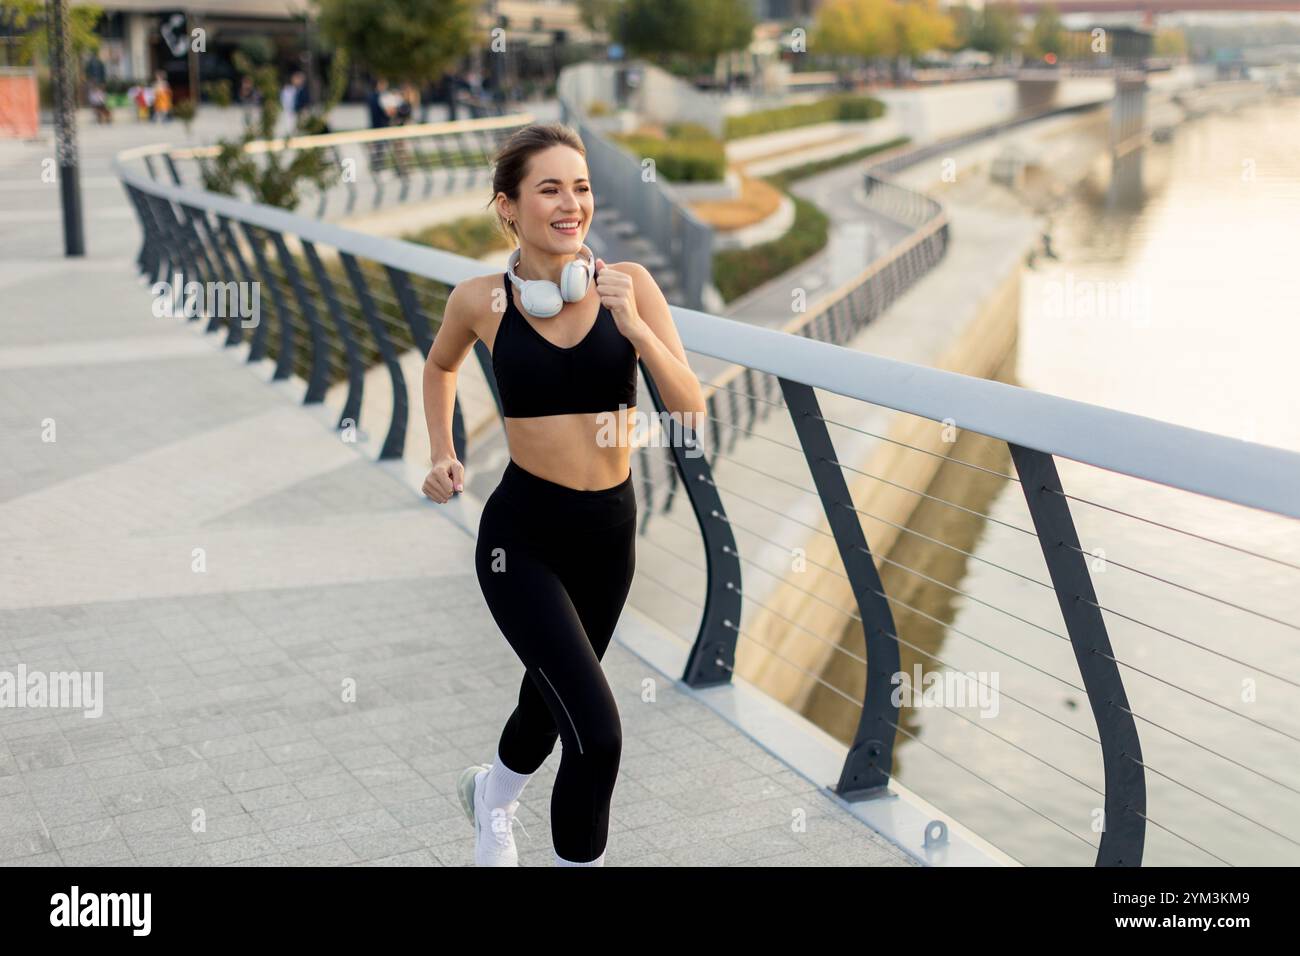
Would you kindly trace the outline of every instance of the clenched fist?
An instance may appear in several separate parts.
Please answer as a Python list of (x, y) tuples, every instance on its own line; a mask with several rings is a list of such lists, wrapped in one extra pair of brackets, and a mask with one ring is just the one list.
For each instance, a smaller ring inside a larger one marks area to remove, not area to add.
[(444, 456), (434, 463), (432, 468), (425, 480), (421, 489), (423, 494), (438, 503), (446, 503), (456, 493), (463, 492), (464, 468), (462, 463), (453, 456)]

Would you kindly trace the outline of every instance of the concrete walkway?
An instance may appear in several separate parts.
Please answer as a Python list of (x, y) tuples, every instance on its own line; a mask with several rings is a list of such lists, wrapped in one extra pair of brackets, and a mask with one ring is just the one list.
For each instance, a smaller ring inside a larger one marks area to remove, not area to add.
[[(177, 864), (182, 865), (471, 864), (474, 843), (453, 788), (463, 766), (490, 760), (524, 671), (487, 612), (473, 571), (473, 538), (394, 475), (341, 442), (287, 387), (191, 323), (152, 316), (149, 291), (133, 272), (138, 228), (107, 162), (122, 147), (162, 138), (183, 139), (182, 129), (126, 125), (81, 130), (88, 257), (62, 259), (56, 186), (40, 182), (40, 160), (54, 154), (50, 142), (0, 146), (0, 435), (0, 672), (102, 672), (103, 716), (68, 708), (0, 707), (0, 862), (9, 865)], [(830, 797), (615, 640), (604, 662), (622, 714), (625, 745), (611, 819), (608, 865), (911, 865), (911, 861)], [(550, 865), (549, 804), (558, 751), (524, 792), (517, 835), (522, 865)], [(658, 685), (655, 703), (642, 702), (646, 679)]]

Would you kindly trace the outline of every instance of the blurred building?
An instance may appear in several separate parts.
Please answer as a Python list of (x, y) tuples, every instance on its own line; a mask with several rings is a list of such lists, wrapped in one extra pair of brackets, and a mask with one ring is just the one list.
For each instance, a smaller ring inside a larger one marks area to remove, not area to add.
[[(306, 65), (305, 52), (314, 48), (309, 0), (201, 0), (183, 7), (160, 0), (70, 0), (74, 6), (91, 2), (105, 10), (99, 29), (102, 40), (99, 53), (109, 80), (121, 83), (150, 78), (157, 69), (166, 71), (174, 85), (183, 90), (192, 82), (234, 77), (233, 52), (242, 49), (258, 61), (272, 63), (285, 72)], [(584, 26), (576, 0), (481, 0), (478, 21), (485, 34), (495, 25), (507, 30), (508, 53), (499, 82), (506, 83), (522, 78), (552, 78), (565, 63), (590, 56), (594, 47), (603, 52), (608, 39)], [(467, 57), (460, 67), (478, 66), (487, 75), (501, 72), (503, 59), (487, 52)], [(204, 54), (192, 58), (188, 40), (197, 28), (204, 30)]]
[[(300, 63), (309, 28), (304, 16), (309, 8), (308, 0), (213, 0), (184, 8), (158, 0), (92, 0), (105, 12), (99, 27), (101, 37), (100, 56), (110, 80), (129, 81), (151, 77), (156, 70), (164, 70), (183, 86), (189, 74), (190, 39), (196, 27), (204, 30), (203, 80), (233, 75), (232, 52), (243, 47), (285, 68)], [(71, 0), (73, 6), (86, 5), (85, 0)]]

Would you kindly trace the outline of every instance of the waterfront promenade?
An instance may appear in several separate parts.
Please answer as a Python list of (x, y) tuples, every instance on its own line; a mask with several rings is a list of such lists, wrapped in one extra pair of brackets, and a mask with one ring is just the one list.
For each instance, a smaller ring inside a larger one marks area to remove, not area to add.
[[(80, 130), (88, 256), (63, 259), (56, 186), (40, 182), (40, 160), (54, 152), (51, 144), (0, 144), (0, 298), (0, 411), (6, 454), (0, 457), (0, 665), (46, 671), (103, 672), (104, 716), (37, 708), (0, 710), (0, 862), (9, 865), (177, 864), (186, 865), (467, 865), (474, 843), (453, 788), (468, 763), (489, 761), (523, 672), (481, 600), (472, 566), (473, 538), (396, 475), (339, 441), (288, 383), (269, 384), (270, 366), (245, 364), (243, 348), (224, 350), (194, 322), (154, 317), (149, 290), (133, 268), (140, 233), (108, 160), (126, 145), (184, 136), (180, 128), (128, 124)], [(623, 762), (611, 818), (608, 865), (912, 865), (911, 859), (842, 808), (819, 784), (802, 776), (616, 640), (604, 661), (624, 722)], [(525, 791), (516, 835), (524, 865), (550, 865), (549, 803), (558, 750)], [(642, 701), (647, 679), (658, 689), (653, 703)]]

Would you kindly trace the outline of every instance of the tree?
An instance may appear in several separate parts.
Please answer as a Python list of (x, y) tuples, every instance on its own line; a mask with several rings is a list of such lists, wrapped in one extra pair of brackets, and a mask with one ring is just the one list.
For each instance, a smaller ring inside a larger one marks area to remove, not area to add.
[(615, 38), (634, 56), (665, 57), (672, 54), (681, 54), (698, 64), (706, 63), (724, 53), (747, 48), (752, 40), (754, 23), (747, 0), (627, 0), (619, 9), (615, 24)]
[[(245, 149), (252, 141), (273, 139), (281, 113), (277, 72), (273, 65), (255, 65), (243, 52), (235, 52), (234, 59), (237, 70), (251, 76), (261, 99), (261, 109), (256, 121), (247, 125), (241, 137), (235, 140), (218, 140), (218, 156), (201, 167), (205, 189), (233, 196), (240, 184), (247, 189), (255, 202), (293, 210), (302, 199), (300, 191), (303, 184), (311, 183), (320, 191), (337, 182), (341, 171), (332, 161), (332, 152), (320, 149), (269, 150), (255, 157)], [(329, 93), (324, 102), (297, 116), (297, 135), (307, 135), (324, 131), (324, 118), (337, 103), (345, 87), (348, 69), (347, 55), (340, 50), (334, 55)], [(229, 85), (207, 87), (218, 103), (229, 102)]]
[(820, 52), (857, 56), (866, 59), (888, 58), (893, 61), (895, 79), (899, 79), (899, 62), (936, 48), (953, 46), (957, 41), (953, 20), (938, 8), (935, 0), (832, 0), (821, 8), (813, 33), (813, 48)]
[(964, 49), (971, 46), (971, 38), (976, 25), (976, 12), (969, 6), (964, 4), (956, 6), (948, 7), (947, 14), (953, 20), (955, 36), (955, 49)]
[(896, 55), (913, 59), (920, 54), (938, 48), (952, 48), (956, 39), (954, 24), (951, 18), (937, 8), (937, 0), (904, 0), (894, 4), (891, 12), (896, 40)]
[(1042, 8), (1037, 15), (1026, 51), (1031, 57), (1040, 58), (1049, 53), (1059, 57), (1064, 46), (1064, 32), (1059, 14), (1054, 6), (1049, 5)]
[(830, 0), (820, 8), (810, 39), (812, 48), (818, 52), (857, 56), (867, 59), (894, 57), (898, 52), (898, 39), (893, 26), (893, 14), (894, 0)]
[(316, 0), (319, 11), (318, 22), (322, 35), (360, 67), (394, 81), (419, 83), (438, 78), (477, 43), (486, 44), (488, 38), (480, 34), (475, 19), (479, 4), (470, 0)]
[(971, 37), (971, 47), (987, 52), (996, 57), (1006, 55), (1017, 48), (1020, 29), (1018, 14), (1014, 5), (1003, 0), (988, 0), (976, 19), (976, 25)]
[[(16, 34), (20, 35), (17, 45), (17, 65), (29, 65), (48, 58), (48, 35), (45, 27), (46, 15), (46, 0), (5, 0), (3, 14), (5, 25)], [(94, 29), (103, 15), (103, 9), (94, 5), (77, 5), (68, 8), (69, 35), (74, 59), (79, 66), (85, 54), (97, 51), (100, 39)]]
[(748, 0), (707, 0), (694, 6), (693, 11), (699, 16), (698, 29), (695, 34), (691, 52), (705, 60), (711, 60), (725, 53), (747, 49), (752, 42), (755, 24)]
[(276, 52), (274, 43), (267, 37), (263, 35), (250, 35), (240, 39), (236, 48), (255, 66), (269, 65), (274, 61)]
[(613, 37), (617, 18), (624, 0), (578, 0), (578, 8), (581, 21), (589, 30)]

